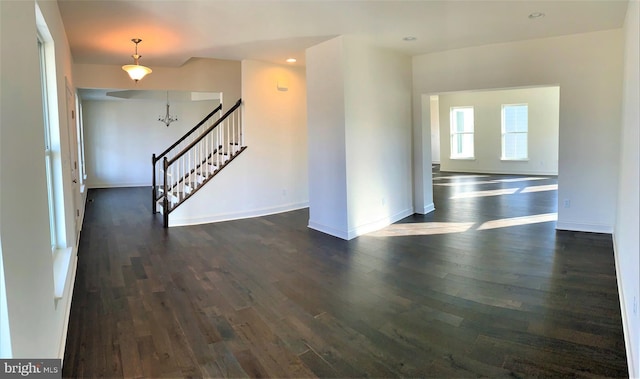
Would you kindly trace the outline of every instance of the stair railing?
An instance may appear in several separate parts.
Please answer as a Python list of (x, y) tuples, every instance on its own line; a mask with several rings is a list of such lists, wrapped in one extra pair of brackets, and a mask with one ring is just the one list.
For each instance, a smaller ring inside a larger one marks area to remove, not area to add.
[(156, 156), (155, 152), (152, 156), (152, 164), (153, 168), (152, 173), (152, 210), (153, 214), (157, 213), (157, 202), (162, 196), (161, 188), (157, 183), (163, 176), (163, 169), (162, 164), (157, 164), (158, 162), (163, 160), (164, 157), (172, 158), (181, 151), (196, 138), (198, 137), (214, 123), (218, 119), (214, 116), (222, 110), (222, 104), (219, 104), (216, 108), (207, 115), (197, 124), (180, 138), (160, 154)]
[(245, 149), (241, 115), (241, 98), (221, 118), (216, 121), (171, 158), (166, 155), (162, 157), (163, 179), (160, 189), (161, 195), (155, 203), (161, 202), (164, 226), (168, 228), (168, 217), (170, 213), (192, 196)]

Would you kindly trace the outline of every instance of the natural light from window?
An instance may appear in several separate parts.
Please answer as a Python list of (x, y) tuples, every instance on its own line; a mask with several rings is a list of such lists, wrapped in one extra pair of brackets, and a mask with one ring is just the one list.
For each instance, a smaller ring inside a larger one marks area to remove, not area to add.
[(417, 223), (393, 224), (381, 230), (368, 234), (369, 236), (380, 237), (400, 236), (423, 235), (434, 235), (456, 233), (466, 232), (474, 226), (474, 222), (429, 222), (425, 223)]
[(452, 107), (450, 112), (451, 142), (451, 151), (450, 155), (451, 159), (470, 159), (474, 158), (474, 111), (473, 107)]
[[(557, 221), (557, 212), (535, 214), (476, 222), (454, 221), (449, 222), (441, 221), (393, 224), (380, 230), (367, 234), (373, 237), (391, 237), (440, 235), (497, 229)], [(558, 185), (554, 183), (534, 186), (527, 186), (523, 184), (513, 187), (488, 190), (462, 192), (454, 193), (449, 200), (497, 196), (508, 196), (518, 194), (532, 193), (548, 191), (557, 191)], [(543, 177), (521, 177), (514, 178), (497, 179), (485, 182), (490, 184), (503, 183), (517, 183), (523, 181), (550, 179)], [(461, 182), (439, 183), (440, 185), (455, 186), (479, 182)]]
[(549, 222), (557, 221), (557, 213), (546, 213), (526, 216), (492, 220), (479, 224), (472, 222), (427, 222), (415, 223), (393, 224), (383, 229), (367, 234), (372, 237), (387, 237), (437, 235), (457, 233), (461, 233), (473, 230), (487, 230)]
[(511, 105), (502, 105), (502, 160), (524, 160), (528, 159), (528, 104), (515, 104)]
[(557, 221), (557, 213), (549, 213), (545, 214), (542, 214), (518, 217), (508, 218), (488, 221), (481, 224), (476, 230), (485, 230), (508, 227), (524, 225), (538, 223)]
[(549, 179), (542, 177), (531, 177), (527, 178), (517, 178), (501, 179), (482, 181), (462, 181), (444, 182), (440, 182), (434, 183), (434, 185), (441, 186), (455, 187), (460, 186), (471, 185), (484, 184), (507, 183), (511, 183), (523, 181), (542, 180)]
[(42, 102), (44, 122), (44, 138), (45, 160), (45, 170), (47, 186), (49, 217), (50, 233), (52, 254), (57, 247), (55, 208), (54, 186), (53, 179), (52, 155), (50, 131), (49, 114), (47, 93), (48, 93), (47, 85), (45, 44), (42, 37), (38, 34), (37, 39), (37, 43), (39, 55), (40, 67), (40, 77), (42, 96)]

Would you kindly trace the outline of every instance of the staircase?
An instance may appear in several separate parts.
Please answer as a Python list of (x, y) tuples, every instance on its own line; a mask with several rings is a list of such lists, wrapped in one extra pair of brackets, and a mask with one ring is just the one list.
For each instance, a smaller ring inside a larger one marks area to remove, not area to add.
[(240, 154), (245, 150), (241, 113), (241, 98), (234, 105), (220, 117), (222, 105), (220, 105), (210, 113), (199, 123), (157, 157), (154, 153), (152, 157), (153, 170), (152, 185), (153, 213), (162, 213), (164, 227), (168, 228), (169, 214), (192, 196)]

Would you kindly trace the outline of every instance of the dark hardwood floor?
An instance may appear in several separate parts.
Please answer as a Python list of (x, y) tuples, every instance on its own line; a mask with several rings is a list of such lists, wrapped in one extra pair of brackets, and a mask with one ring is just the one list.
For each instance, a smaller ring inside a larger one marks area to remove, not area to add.
[(380, 377), (621, 377), (628, 376), (611, 240), (609, 235), (555, 231), (556, 178), (435, 173), (434, 181), (436, 211), (427, 215), (414, 215), (382, 230), (347, 242), (309, 229), (307, 209), (259, 218), (163, 230), (160, 215), (151, 216), (149, 188), (90, 190), (80, 245), (78, 270), (71, 311), (63, 373), (65, 377)]

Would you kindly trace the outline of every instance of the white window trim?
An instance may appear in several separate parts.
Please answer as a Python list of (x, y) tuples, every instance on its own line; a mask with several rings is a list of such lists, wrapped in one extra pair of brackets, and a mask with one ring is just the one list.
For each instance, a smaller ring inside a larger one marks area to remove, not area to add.
[(44, 134), (49, 145), (44, 156), (49, 158), (51, 181), (52, 188), (47, 190), (54, 196), (49, 202), (50, 224), (52, 242), (52, 260), (54, 305), (57, 309), (59, 302), (65, 294), (70, 294), (69, 290), (72, 282), (71, 274), (75, 268), (77, 250), (75, 246), (69, 244), (65, 236), (65, 213), (62, 183), (62, 165), (59, 152), (60, 145), (58, 113), (55, 51), (53, 45), (53, 40), (38, 4), (36, 2), (36, 21), (38, 42), (39, 54), (43, 53), (42, 60), (44, 72), (43, 100)]
[(56, 214), (53, 171), (53, 163), (51, 141), (49, 106), (48, 95), (48, 81), (45, 45), (45, 40), (38, 31), (37, 38), (40, 69), (40, 74), (42, 98), (44, 139), (45, 151), (45, 167), (47, 188), (50, 231), (51, 246), (52, 254), (55, 254), (57, 247)]
[[(527, 132), (505, 132), (505, 107), (516, 106), (527, 106), (527, 119), (528, 117), (528, 103), (515, 103), (513, 104), (502, 104), (501, 111), (501, 161), (511, 162), (509, 161), (518, 162), (524, 162), (529, 161), (529, 141), (528, 134), (529, 136), (528, 119), (527, 122)], [(527, 156), (520, 158), (510, 158), (504, 156), (505, 148), (505, 134), (527, 134)]]
[[(471, 109), (474, 119), (475, 117), (475, 111), (473, 106), (456, 106), (450, 108), (450, 142), (449, 146), (450, 150), (449, 158), (452, 160), (475, 160), (475, 119), (472, 127), (472, 131), (468, 132), (458, 132), (454, 131), (454, 120), (453, 115), (456, 110), (465, 109)], [(454, 137), (457, 135), (469, 135), (469, 134), (473, 136), (473, 155), (469, 156), (458, 155), (454, 155)]]

